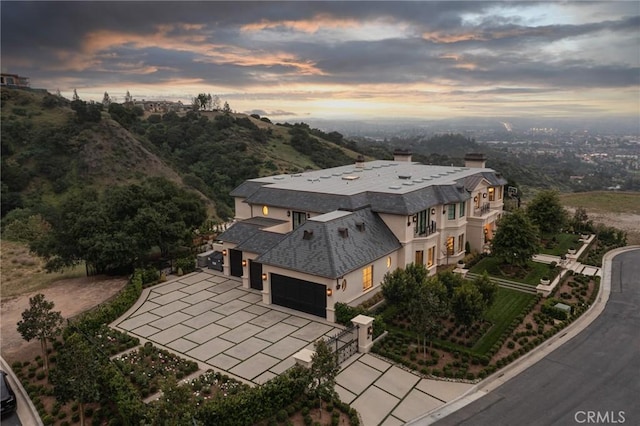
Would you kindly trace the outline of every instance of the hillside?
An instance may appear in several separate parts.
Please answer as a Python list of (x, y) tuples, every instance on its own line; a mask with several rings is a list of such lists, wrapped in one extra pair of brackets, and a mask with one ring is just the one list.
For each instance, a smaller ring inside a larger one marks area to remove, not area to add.
[(87, 187), (102, 189), (109, 186), (139, 182), (148, 177), (163, 177), (194, 191), (207, 201), (210, 216), (215, 220), (233, 217), (233, 206), (229, 191), (246, 179), (270, 174), (292, 172), (351, 163), (358, 154), (339, 134), (331, 134), (333, 141), (323, 139), (324, 134), (303, 124), (277, 125), (264, 118), (219, 112), (199, 112), (155, 114), (144, 115), (141, 111), (114, 103), (108, 108), (78, 100), (71, 101), (40, 91), (27, 91), (2, 88), (1, 96), (2, 190), (2, 217), (15, 208), (26, 208), (36, 212), (56, 203), (68, 193)]

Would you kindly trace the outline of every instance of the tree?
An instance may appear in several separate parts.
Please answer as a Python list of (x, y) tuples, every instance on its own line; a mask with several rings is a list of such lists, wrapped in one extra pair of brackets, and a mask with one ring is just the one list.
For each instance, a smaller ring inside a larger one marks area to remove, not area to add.
[(466, 282), (455, 289), (451, 303), (451, 309), (456, 319), (456, 321), (468, 327), (481, 318), (486, 308), (486, 305), (480, 292), (476, 286), (469, 282)]
[(444, 286), (436, 277), (432, 277), (420, 285), (410, 300), (408, 310), (411, 320), (411, 327), (416, 333), (418, 340), (418, 347), (420, 344), (420, 339), (422, 336), (424, 354), (426, 354), (427, 341), (431, 341), (436, 337), (443, 326), (442, 319), (448, 312), (447, 290)]
[(572, 223), (574, 230), (579, 233), (586, 232), (593, 232), (593, 221), (589, 220), (589, 218), (586, 209), (581, 207), (577, 207), (575, 211), (573, 216)]
[(230, 106), (228, 102), (225, 101), (223, 108), (223, 113), (226, 115), (230, 115), (232, 111)]
[(71, 194), (50, 218), (51, 232), (29, 245), (33, 251), (47, 260), (46, 268), (51, 271), (58, 270), (78, 264), (83, 260), (99, 272), (116, 271), (127, 271), (137, 264), (156, 246), (165, 257), (180, 246), (188, 246), (191, 241), (191, 231), (206, 220), (206, 211), (200, 199), (163, 178), (150, 178), (141, 185), (117, 186), (109, 187), (102, 195), (90, 190)]
[(192, 390), (187, 386), (180, 385), (174, 375), (171, 375), (165, 378), (161, 386), (162, 396), (150, 404), (149, 403), (148, 424), (159, 425), (189, 425), (194, 424), (193, 419), (195, 415), (195, 406)]
[[(320, 338), (314, 344), (315, 351), (311, 358), (311, 363), (310, 372), (311, 380), (310, 389), (313, 395), (320, 399), (324, 397), (327, 401), (336, 398), (335, 386), (336, 378), (340, 368), (336, 354), (331, 350), (324, 339)], [(319, 412), (322, 413), (322, 407), (320, 407)]]
[(497, 295), (498, 288), (496, 284), (490, 279), (488, 274), (485, 270), (480, 277), (475, 279), (473, 283), (482, 295), (482, 298), (487, 308), (491, 307), (493, 304)]
[(129, 91), (127, 90), (125, 97), (125, 101), (124, 102), (127, 106), (133, 102), (133, 99)]
[(51, 375), (51, 381), (54, 386), (54, 392), (57, 400), (63, 402), (74, 401), (78, 403), (81, 426), (85, 425), (85, 404), (99, 401), (100, 391), (99, 375), (95, 373), (102, 369), (100, 358), (82, 335), (74, 333), (67, 337), (58, 355), (56, 366)]
[(17, 330), (27, 342), (35, 338), (40, 340), (44, 365), (44, 370), (48, 371), (49, 367), (47, 349), (47, 340), (50, 340), (59, 335), (62, 329), (63, 319), (60, 311), (52, 311), (55, 305), (54, 303), (46, 300), (43, 294), (39, 293), (29, 299), (29, 308), (22, 312), (22, 320), (17, 323)]
[(382, 284), (382, 291), (385, 299), (392, 303), (398, 304), (403, 307), (407, 306), (411, 299), (418, 289), (427, 279), (428, 273), (424, 265), (411, 263), (404, 268), (406, 269), (397, 269), (390, 273), (385, 274)]
[(546, 190), (538, 193), (527, 205), (526, 212), (533, 224), (537, 226), (542, 233), (547, 234), (554, 234), (559, 232), (563, 229), (567, 222), (567, 213), (561, 203), (557, 191)]
[(74, 87), (73, 92), (72, 101), (79, 101), (80, 99), (76, 89)]
[(540, 249), (538, 229), (525, 214), (522, 210), (517, 210), (503, 216), (498, 223), (498, 227), (492, 241), (492, 255), (498, 257), (503, 262), (507, 264), (525, 267), (527, 263)]
[(211, 102), (212, 109), (215, 111), (219, 110), (221, 106), (221, 102), (219, 97), (217, 95), (213, 95)]
[(105, 91), (102, 102), (102, 104), (105, 108), (109, 108), (109, 107), (111, 103), (111, 99), (108, 93)]

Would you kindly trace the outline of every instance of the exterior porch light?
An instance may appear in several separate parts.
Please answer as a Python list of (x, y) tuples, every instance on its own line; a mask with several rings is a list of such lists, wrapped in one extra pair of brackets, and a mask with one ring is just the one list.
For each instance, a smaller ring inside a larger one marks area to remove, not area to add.
[(228, 250), (224, 249), (222, 251), (223, 256), (226, 256), (227, 255), (227, 251)]
[(267, 279), (267, 274), (265, 273), (263, 273), (262, 276), (261, 275), (263, 281), (266, 281)]
[(242, 266), (245, 267), (247, 266), (247, 260), (243, 259), (242, 262)]
[(436, 214), (436, 209), (434, 208), (431, 209), (431, 214), (434, 215)]
[(328, 297), (331, 297), (332, 295), (332, 290), (331, 288), (327, 288), (326, 293)]

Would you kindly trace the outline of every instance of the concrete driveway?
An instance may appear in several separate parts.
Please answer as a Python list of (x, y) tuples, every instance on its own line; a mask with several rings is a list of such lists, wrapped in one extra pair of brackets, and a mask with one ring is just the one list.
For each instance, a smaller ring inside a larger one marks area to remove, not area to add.
[(226, 372), (230, 375), (251, 383), (261, 384), (295, 364), (292, 355), (303, 348), (312, 348), (314, 341), (323, 336), (333, 336), (343, 328), (318, 318), (285, 308), (263, 305), (260, 291), (242, 288), (240, 279), (218, 275), (211, 270), (190, 274), (146, 289), (137, 303), (122, 317), (110, 326), (160, 346), (199, 362), (201, 369), (212, 369)]
[[(145, 290), (137, 303), (111, 326), (178, 354), (198, 362), (202, 370), (211, 369), (221, 371), (248, 383), (261, 384), (294, 365), (293, 354), (303, 348), (312, 348), (314, 341), (323, 336), (332, 336), (341, 331), (342, 327), (307, 314), (274, 305), (263, 305), (260, 291), (242, 288), (240, 279), (223, 276), (211, 270), (204, 270), (157, 285)], [(372, 354), (356, 354), (345, 362), (337, 378), (336, 390), (343, 401), (349, 403), (358, 410), (365, 426), (385, 425), (398, 425), (447, 403), (469, 390), (473, 385), (431, 380), (427, 380)]]

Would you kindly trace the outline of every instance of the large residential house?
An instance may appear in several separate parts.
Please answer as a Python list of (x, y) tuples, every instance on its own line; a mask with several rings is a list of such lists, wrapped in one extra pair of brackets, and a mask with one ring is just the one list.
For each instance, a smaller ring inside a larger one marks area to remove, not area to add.
[(244, 287), (261, 290), (264, 303), (284, 306), (335, 321), (334, 303), (341, 302), (356, 306), (381, 290), (381, 283), (385, 274), (412, 263), (421, 263), (434, 275), (437, 266), (455, 263), (464, 257), (467, 241), (471, 250), (482, 251), (492, 236), (503, 210), (503, 187), (507, 182), (499, 173), (485, 167), (486, 157), (482, 154), (466, 154), (464, 167), (424, 165), (412, 161), (410, 152), (397, 150), (393, 160), (366, 161), (361, 157), (352, 165), (288, 175), (279, 175), (248, 180), (232, 191), (236, 213), (234, 225), (220, 235), (215, 248), (224, 254), (224, 274), (242, 278)]

